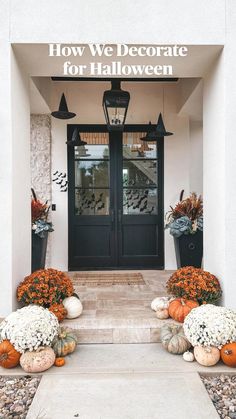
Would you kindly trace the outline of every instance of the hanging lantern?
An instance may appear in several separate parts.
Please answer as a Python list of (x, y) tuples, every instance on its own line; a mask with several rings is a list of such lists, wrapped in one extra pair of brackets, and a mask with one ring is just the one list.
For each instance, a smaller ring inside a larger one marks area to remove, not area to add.
[(88, 143), (82, 140), (81, 139), (79, 131), (77, 127), (73, 130), (73, 131), (71, 140), (69, 140), (65, 143), (68, 144), (70, 146), (83, 146), (87, 144)]
[(68, 111), (68, 109), (66, 99), (64, 93), (63, 93), (61, 97), (60, 103), (58, 111), (54, 111), (50, 114), (54, 117), (58, 119), (70, 119), (76, 116), (76, 114)]
[(105, 91), (103, 97), (103, 106), (107, 127), (109, 131), (123, 131), (127, 113), (130, 97), (129, 92), (121, 90), (120, 81), (115, 79), (110, 82), (112, 86), (111, 90)]

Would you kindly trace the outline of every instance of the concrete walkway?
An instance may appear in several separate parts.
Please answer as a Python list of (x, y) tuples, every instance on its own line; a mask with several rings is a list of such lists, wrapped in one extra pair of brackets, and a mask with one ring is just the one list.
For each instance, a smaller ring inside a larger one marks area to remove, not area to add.
[(209, 419), (216, 419), (218, 416), (203, 386), (199, 377), (196, 373), (148, 373), (79, 374), (52, 376), (48, 375), (43, 377), (26, 419), (44, 418), (49, 419), (71, 419), (77, 417), (81, 419), (164, 419)]
[[(74, 354), (66, 357), (66, 365), (62, 368), (54, 367), (44, 373), (39, 387), (26, 419), (72, 419), (77, 417), (81, 419), (187, 419), (220, 419), (200, 379), (198, 372), (207, 373), (230, 373), (235, 372), (221, 363), (214, 367), (208, 368), (202, 367), (196, 363), (186, 363), (181, 356), (168, 354), (160, 344), (116, 344), (80, 345)], [(22, 374), (22, 369), (18, 367), (12, 371), (0, 369), (0, 374)]]

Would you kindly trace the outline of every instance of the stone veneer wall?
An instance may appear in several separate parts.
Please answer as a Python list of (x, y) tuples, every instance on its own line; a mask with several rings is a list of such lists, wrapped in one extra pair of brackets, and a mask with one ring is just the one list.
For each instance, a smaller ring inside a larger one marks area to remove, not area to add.
[[(44, 114), (31, 114), (31, 162), (30, 160), (31, 168), (31, 185), (34, 189), (38, 198), (44, 202), (47, 201), (51, 204), (52, 191), (51, 182), (51, 119), (50, 115)], [(51, 244), (50, 233), (49, 236), (47, 251), (46, 266), (50, 266), (51, 254)], [(49, 218), (50, 220), (50, 213)]]

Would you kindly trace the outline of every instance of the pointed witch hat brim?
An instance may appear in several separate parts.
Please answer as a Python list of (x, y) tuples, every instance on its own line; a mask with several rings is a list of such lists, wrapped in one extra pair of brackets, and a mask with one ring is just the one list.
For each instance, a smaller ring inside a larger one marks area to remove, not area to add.
[(79, 131), (77, 127), (73, 130), (73, 131), (71, 140), (69, 140), (65, 143), (71, 146), (82, 146), (87, 144), (88, 143), (82, 140), (81, 139)]
[(70, 119), (76, 116), (76, 114), (68, 111), (68, 109), (66, 99), (64, 93), (63, 93), (61, 97), (59, 108), (59, 110), (58, 111), (54, 111), (50, 114), (54, 117), (60, 119)]
[(161, 138), (167, 136), (173, 135), (173, 133), (166, 131), (163, 120), (162, 115), (161, 113), (160, 113), (158, 118), (157, 125), (155, 130), (158, 138)]

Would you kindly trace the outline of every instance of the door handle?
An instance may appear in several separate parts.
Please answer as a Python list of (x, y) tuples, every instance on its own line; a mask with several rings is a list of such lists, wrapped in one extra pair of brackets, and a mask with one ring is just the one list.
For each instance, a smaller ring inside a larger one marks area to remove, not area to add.
[(110, 210), (111, 217), (111, 221), (112, 229), (115, 221), (115, 210), (113, 209)]

